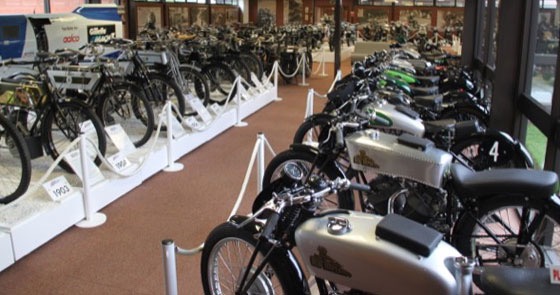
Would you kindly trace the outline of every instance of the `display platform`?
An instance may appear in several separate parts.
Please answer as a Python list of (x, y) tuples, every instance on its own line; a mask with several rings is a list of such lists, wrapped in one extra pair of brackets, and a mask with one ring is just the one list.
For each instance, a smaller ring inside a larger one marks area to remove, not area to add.
[[(66, 178), (73, 192), (54, 202), (38, 180), (47, 170), (53, 160), (45, 158), (33, 163), (33, 182), (29, 193), (8, 205), (0, 206), (0, 272), (69, 228), (87, 218), (89, 212), (97, 212), (141, 184), (147, 179), (167, 167), (171, 163), (210, 140), (276, 99), (278, 92), (277, 85), (270, 83), (270, 78), (255, 88), (243, 88), (239, 97), (240, 103), (231, 102), (217, 111), (213, 109), (213, 120), (207, 124), (201, 124), (201, 128), (197, 131), (183, 122), (182, 131), (178, 135), (175, 127), (171, 128), (175, 133), (173, 138), (166, 138), (166, 132), (162, 132), (158, 138), (153, 137), (147, 144), (125, 157), (132, 163), (127, 172), (134, 171), (130, 176), (123, 177), (121, 173), (112, 172), (105, 164), (100, 167), (104, 179), (84, 189), (78, 177), (58, 169), (49, 177), (49, 181), (61, 176)], [(83, 196), (86, 190), (89, 197)], [(122, 171), (125, 175), (127, 170)]]
[[(323, 47), (317, 51), (313, 51), (312, 55), (313, 57), (313, 62), (316, 63), (321, 63), (321, 61), (328, 63), (334, 63), (334, 51), (330, 51), (327, 43), (326, 43), (321, 46)], [(354, 46), (348, 46), (344, 43), (341, 49), (341, 61), (345, 60), (350, 58), (351, 55), (354, 51)]]

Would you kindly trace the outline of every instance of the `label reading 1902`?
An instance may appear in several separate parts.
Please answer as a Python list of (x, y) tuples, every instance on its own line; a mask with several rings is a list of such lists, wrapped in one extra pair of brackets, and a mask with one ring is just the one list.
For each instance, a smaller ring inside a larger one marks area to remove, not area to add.
[(130, 166), (130, 163), (126, 157), (121, 153), (118, 153), (108, 158), (109, 163), (110, 163), (117, 172), (120, 172), (124, 170)]
[(67, 196), (73, 193), (73, 189), (70, 185), (67, 180), (64, 176), (60, 176), (53, 179), (43, 184), (43, 187), (54, 202), (62, 199)]

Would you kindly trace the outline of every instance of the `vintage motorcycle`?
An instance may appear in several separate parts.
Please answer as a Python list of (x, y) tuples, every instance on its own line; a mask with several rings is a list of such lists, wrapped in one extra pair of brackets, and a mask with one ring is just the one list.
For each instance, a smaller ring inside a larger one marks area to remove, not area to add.
[(351, 191), (341, 191), (324, 202), (333, 207), (353, 210), (359, 206), (353, 202), (357, 199), (361, 211), (381, 215), (397, 213), (429, 226), (445, 234), (447, 241), (452, 243), (463, 255), (476, 258), (482, 263), (493, 263), (529, 267), (539, 267), (555, 263), (549, 259), (560, 254), (560, 200), (554, 193), (558, 178), (555, 172), (523, 169), (496, 169), (476, 172), (460, 161), (453, 163), (453, 155), (435, 147), (432, 141), (406, 134), (398, 136), (361, 128), (365, 124), (357, 122), (340, 122), (329, 128), (329, 132), (317, 148), (306, 145), (294, 145), (288, 150), (279, 153), (271, 160), (264, 173), (262, 185), (266, 186), (279, 177), (286, 163), (297, 163), (305, 172), (322, 174), (331, 179), (339, 177), (353, 179), (367, 186), (369, 190), (361, 193), (355, 198)]
[[(209, 234), (202, 252), (201, 265), (202, 282), (205, 294), (323, 294), (472, 294), (472, 277), (476, 279), (477, 287), (488, 294), (507, 294), (511, 289), (522, 292), (530, 290), (539, 294), (551, 294), (559, 292), (560, 285), (542, 284), (548, 280), (547, 273), (542, 269), (527, 270), (501, 267), (475, 267), (475, 262), (461, 256), (459, 252), (442, 240), (443, 234), (399, 215), (380, 216), (344, 210), (317, 212), (326, 195), (341, 190), (351, 189), (368, 190), (367, 186), (357, 184), (341, 178), (329, 181), (315, 175), (310, 176), (295, 163), (284, 165), (283, 177), (261, 192), (254, 205), (252, 216), (232, 216), (229, 221), (218, 226)], [(260, 206), (258, 201), (263, 199), (269, 200)], [(511, 284), (512, 277), (517, 279)]]

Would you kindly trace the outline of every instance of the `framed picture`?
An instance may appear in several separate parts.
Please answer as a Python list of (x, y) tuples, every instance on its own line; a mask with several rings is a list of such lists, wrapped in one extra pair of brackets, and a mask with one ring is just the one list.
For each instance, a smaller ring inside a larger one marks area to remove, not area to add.
[(191, 23), (189, 11), (189, 7), (179, 6), (170, 6), (168, 10), (169, 22), (169, 26), (177, 28), (181, 30), (183, 28), (189, 27)]
[(212, 7), (211, 14), (211, 24), (217, 26), (225, 26), (226, 24), (226, 8), (224, 7)]
[(189, 10), (190, 15), (191, 25), (203, 26), (207, 26), (209, 21), (209, 14), (208, 7), (204, 6), (191, 6)]
[(154, 29), (162, 27), (162, 8), (159, 6), (137, 6), (137, 31), (139, 32), (145, 29)]

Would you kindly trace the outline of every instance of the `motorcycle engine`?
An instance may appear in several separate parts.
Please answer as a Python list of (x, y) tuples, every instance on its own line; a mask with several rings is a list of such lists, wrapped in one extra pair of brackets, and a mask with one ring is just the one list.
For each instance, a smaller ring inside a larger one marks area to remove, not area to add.
[(445, 218), (441, 220), (446, 208), (446, 198), (444, 193), (439, 190), (419, 183), (396, 177), (380, 175), (370, 182), (371, 192), (366, 194), (366, 206), (367, 210), (375, 214), (385, 215), (389, 213), (387, 209), (391, 206), (393, 212), (407, 217), (418, 222), (429, 225), (439, 230), (444, 230), (443, 226)]

